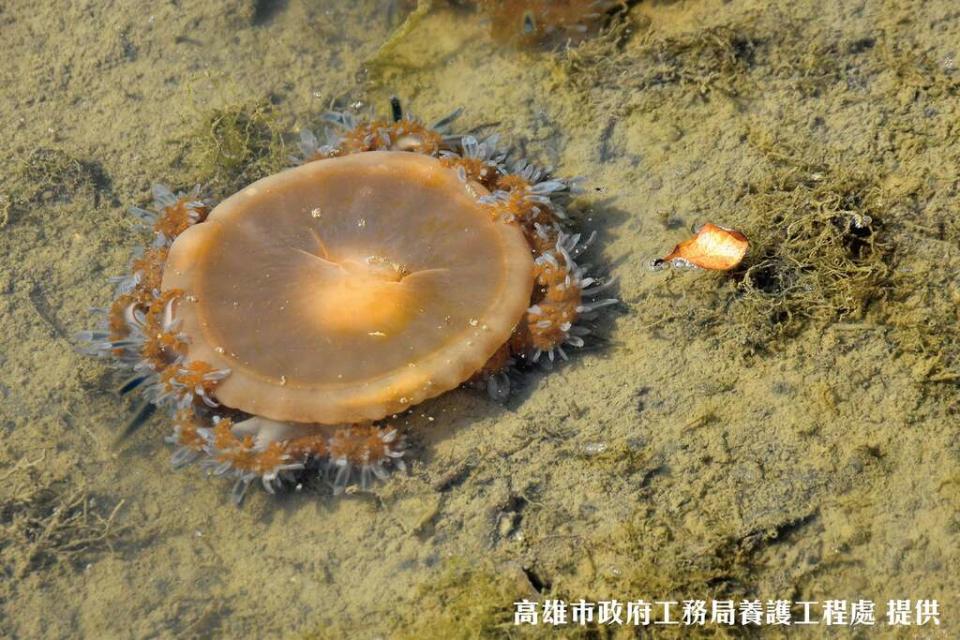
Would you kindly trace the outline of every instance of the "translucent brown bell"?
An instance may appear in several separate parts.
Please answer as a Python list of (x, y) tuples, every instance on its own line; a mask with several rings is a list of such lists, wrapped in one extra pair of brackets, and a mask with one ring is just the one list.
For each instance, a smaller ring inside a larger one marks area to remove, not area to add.
[(533, 280), (531, 252), (518, 226), (493, 219), (476, 198), (486, 192), (479, 185), (465, 183), (433, 157), (385, 150), (316, 161), (264, 178), (220, 203), (203, 223), (191, 227), (174, 241), (164, 272), (163, 290), (182, 290), (174, 311), (189, 339), (187, 360), (200, 360), (232, 372), (216, 389), (217, 400), (229, 407), (276, 420), (333, 423), (380, 419), (458, 386), (476, 372), (509, 337), (529, 303)]

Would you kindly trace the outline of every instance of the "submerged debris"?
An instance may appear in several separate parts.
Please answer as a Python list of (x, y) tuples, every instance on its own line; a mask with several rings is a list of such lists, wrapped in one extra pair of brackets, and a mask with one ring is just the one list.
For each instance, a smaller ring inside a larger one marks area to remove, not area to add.
[(604, 25), (612, 12), (627, 10), (626, 0), (479, 0), (476, 4), (482, 15), (489, 19), (492, 36), (499, 42), (527, 46), (535, 45), (577, 43), (594, 34)]
[(747, 252), (749, 245), (747, 238), (740, 232), (715, 225), (708, 222), (700, 228), (693, 237), (675, 246), (673, 250), (663, 258), (655, 261), (654, 266), (670, 263), (676, 266), (692, 266), (710, 270), (726, 271), (734, 268), (740, 264)]

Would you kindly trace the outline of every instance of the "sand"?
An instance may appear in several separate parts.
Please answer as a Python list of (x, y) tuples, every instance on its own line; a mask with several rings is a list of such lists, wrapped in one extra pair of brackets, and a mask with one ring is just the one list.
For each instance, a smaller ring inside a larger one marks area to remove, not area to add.
[[(879, 625), (853, 637), (956, 637), (960, 607), (960, 349), (959, 100), (960, 15), (949, 0), (864, 0), (848, 3), (685, 0), (638, 3), (607, 33), (567, 52), (499, 46), (472, 12), (437, 7), (398, 32), (405, 9), (390, 2), (218, 1), (199, 3), (57, 3), (46, 0), (0, 7), (4, 59), (0, 74), (0, 447), (0, 636), (13, 638), (350, 637), (521, 637), (511, 622), (516, 598), (876, 600)], [(202, 181), (216, 198), (276, 164), (330, 105), (370, 104), (385, 112), (391, 94), (429, 122), (463, 105), (459, 128), (493, 127), (532, 158), (584, 179), (587, 190), (572, 213), (580, 228), (598, 233), (594, 270), (616, 276), (619, 304), (599, 324), (600, 337), (565, 365), (516, 377), (517, 391), (504, 406), (465, 388), (418, 407), (400, 421), (410, 438), (409, 472), (365, 493), (334, 498), (319, 480), (278, 498), (252, 490), (241, 509), (231, 504), (228, 485), (195, 469), (171, 470), (167, 419), (160, 415), (118, 443), (130, 403), (114, 394), (118, 374), (80, 352), (74, 334), (90, 326), (89, 306), (104, 306), (144, 234), (125, 207), (146, 204), (154, 181), (185, 190)], [(706, 221), (735, 226), (757, 241), (753, 258), (770, 266), (749, 276), (652, 269), (649, 264)], [(900, 631), (884, 624), (887, 599), (939, 599), (942, 625)], [(237, 162), (210, 152), (211, 114), (228, 114), (256, 139)], [(630, 630), (611, 628), (593, 637), (630, 637)], [(818, 638), (823, 626), (791, 634)], [(748, 632), (780, 638), (774, 627)], [(867, 226), (843, 226), (863, 213)]]

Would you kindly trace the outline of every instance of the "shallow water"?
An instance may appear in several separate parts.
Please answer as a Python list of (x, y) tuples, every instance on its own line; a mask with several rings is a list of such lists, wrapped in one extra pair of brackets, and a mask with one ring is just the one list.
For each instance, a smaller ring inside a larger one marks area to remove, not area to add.
[[(406, 23), (403, 2), (218, 1), (163, 4), (16, 2), (0, 7), (5, 63), (0, 70), (0, 306), (0, 636), (18, 638), (316, 637), (500, 637), (580, 633), (574, 625), (551, 631), (513, 627), (514, 600), (540, 598), (874, 600), (879, 624), (862, 630), (831, 630), (847, 637), (956, 637), (960, 604), (960, 376), (959, 71), (960, 16), (950, 0), (867, 0), (851, 3), (686, 0), (636, 3), (612, 30), (568, 51), (499, 44), (476, 14), (441, 4)], [(505, 405), (465, 388), (424, 404), (402, 420), (411, 442), (410, 471), (363, 493), (336, 498), (319, 482), (275, 498), (257, 489), (236, 509), (226, 484), (195, 469), (170, 470), (167, 419), (159, 415), (118, 443), (130, 404), (112, 391), (119, 381), (102, 363), (78, 353), (74, 335), (92, 322), (87, 308), (110, 302), (110, 277), (126, 272), (132, 248), (145, 240), (125, 208), (146, 203), (153, 182), (229, 192), (229, 179), (204, 172), (210, 113), (267, 103), (281, 138), (294, 153), (298, 129), (317, 126), (328, 107), (363, 103), (385, 112), (391, 94), (429, 122), (463, 105), (458, 130), (488, 127), (560, 174), (583, 176), (587, 189), (573, 212), (578, 227), (599, 233), (591, 262), (617, 279), (618, 304), (600, 323), (601, 338), (551, 372), (525, 372)], [(815, 260), (799, 271), (816, 274), (781, 307), (793, 316), (762, 315), (725, 274), (649, 268), (701, 222), (733, 225), (770, 246), (797, 241), (789, 216), (832, 207), (858, 214), (869, 198), (876, 262), (859, 257), (854, 269)], [(941, 625), (905, 629), (885, 624), (889, 599), (939, 600)], [(787, 635), (783, 629), (708, 626), (671, 632)], [(864, 291), (837, 293), (870, 268)], [(593, 630), (596, 637), (631, 637), (632, 628)], [(789, 635), (817, 637), (827, 630), (815, 625)], [(845, 170), (863, 176), (848, 188)]]

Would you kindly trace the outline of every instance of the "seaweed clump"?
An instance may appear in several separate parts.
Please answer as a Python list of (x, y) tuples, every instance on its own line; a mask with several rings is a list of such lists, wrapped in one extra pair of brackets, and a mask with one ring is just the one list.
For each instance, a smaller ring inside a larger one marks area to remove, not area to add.
[(66, 479), (56, 479), (41, 475), (38, 469), (43, 457), (36, 461), (23, 461), (0, 477), (4, 491), (0, 498), (0, 572), (7, 578), (21, 579), (32, 572), (41, 570), (58, 563), (78, 567), (100, 552), (111, 550), (122, 541), (127, 528), (117, 523), (117, 516), (123, 505), (122, 500), (107, 512), (99, 507), (97, 498), (82, 486), (72, 484)]
[(110, 177), (98, 162), (78, 157), (58, 148), (37, 147), (23, 157), (16, 168), (4, 177), (6, 183), (0, 196), (0, 229), (14, 221), (16, 217), (36, 207), (67, 203), (79, 195), (89, 196), (93, 201), (94, 207), (99, 206), (101, 196), (111, 194), (112, 188)]
[(24, 186), (20, 199), (30, 204), (46, 204), (66, 201), (85, 188), (92, 188), (96, 191), (109, 189), (110, 180), (99, 163), (75, 157), (60, 149), (38, 147), (28, 154), (21, 164), (17, 172), (19, 180)]
[(506, 565), (498, 568), (489, 563), (481, 563), (463, 558), (454, 558), (447, 562), (435, 580), (422, 585), (418, 590), (414, 617), (403, 621), (403, 626), (397, 637), (405, 640), (429, 637), (462, 640), (513, 638), (560, 638), (577, 639), (613, 637), (614, 628), (602, 628), (594, 622), (583, 625), (569, 622), (556, 626), (551, 624), (519, 625), (515, 623), (516, 602), (521, 600), (538, 601), (541, 597), (564, 598), (570, 603), (579, 600), (570, 594), (556, 595), (546, 586), (542, 595), (532, 584), (526, 571), (517, 565)]
[[(515, 602), (524, 597), (529, 599), (536, 595), (518, 566), (515, 573), (496, 570), (490, 563), (453, 557), (445, 562), (433, 579), (427, 581), (417, 588), (413, 597), (416, 607), (390, 610), (391, 614), (402, 614), (397, 618), (390, 619), (393, 628), (389, 635), (400, 639), (439, 638), (454, 640), (476, 640), (524, 637), (569, 637), (564, 628), (519, 627), (514, 624)], [(305, 640), (325, 640), (360, 635), (377, 635), (379, 628), (365, 627), (365, 621), (332, 621), (306, 635)]]
[[(894, 275), (889, 304), (885, 310), (885, 322), (895, 328), (891, 336), (899, 348), (914, 359), (910, 366), (916, 380), (960, 388), (960, 281), (957, 276), (960, 271), (960, 224), (956, 219), (951, 202), (956, 196), (955, 186), (952, 193), (950, 189), (939, 190), (927, 204), (925, 217), (905, 220), (901, 223), (913, 232), (903, 241)], [(955, 414), (960, 413), (960, 404), (955, 395), (947, 409)]]
[[(649, 508), (640, 508), (609, 541), (610, 549), (625, 562), (618, 574), (604, 579), (614, 594), (629, 594), (633, 598), (682, 601), (694, 597), (704, 600), (737, 600), (751, 596), (754, 581), (751, 558), (767, 540), (761, 540), (754, 536), (736, 537), (719, 535), (703, 541), (699, 547), (680, 555), (665, 554), (661, 551), (670, 545), (678, 535), (669, 523)], [(736, 632), (719, 626), (714, 630), (695, 627), (685, 627), (684, 632), (699, 632), (715, 637)], [(651, 625), (664, 620), (662, 609), (653, 606), (650, 618)], [(672, 611), (671, 619), (677, 620), (680, 611)]]
[(775, 168), (743, 189), (734, 212), (724, 219), (751, 238), (752, 252), (730, 278), (720, 282), (706, 277), (691, 287), (711, 287), (714, 298), (705, 290), (686, 298), (696, 300), (690, 314), (697, 324), (751, 353), (775, 351), (784, 339), (794, 337), (811, 324), (822, 326), (838, 321), (862, 319), (872, 304), (885, 298), (891, 281), (894, 246), (886, 227), (886, 214), (896, 198), (881, 187), (876, 172), (840, 164), (818, 163), (795, 159), (802, 155), (767, 138), (752, 135), (750, 143), (762, 149)]
[(412, 621), (412, 625), (405, 628), (399, 637), (406, 638), (438, 637), (449, 638), (502, 638), (514, 628), (514, 603), (521, 594), (518, 585), (487, 567), (477, 567), (476, 563), (459, 560), (451, 560), (436, 580), (421, 588), (417, 599), (421, 613), (427, 613)]
[(591, 102), (601, 102), (597, 106), (615, 113), (627, 113), (635, 107), (647, 108), (661, 104), (647, 91), (668, 87), (693, 90), (693, 96), (705, 100), (715, 92), (732, 98), (748, 93), (751, 87), (748, 74), (757, 63), (758, 50), (766, 40), (753, 23), (720, 25), (677, 36), (661, 37), (646, 34), (633, 40), (634, 27), (624, 19), (617, 20), (597, 38), (569, 51), (561, 63), (561, 69), (572, 84), (587, 94)]
[(188, 140), (189, 150), (186, 156), (190, 176), (205, 184), (216, 195), (232, 193), (257, 180), (285, 168), (289, 163), (282, 134), (283, 130), (272, 103), (268, 99), (244, 104), (236, 104), (214, 109), (204, 116), (198, 128)]
[[(918, 285), (916, 274), (904, 275), (905, 285), (896, 287), (905, 293), (897, 308), (899, 312), (891, 317), (891, 323), (898, 329), (894, 337), (901, 349), (918, 357), (913, 369), (916, 378), (926, 382), (947, 384), (960, 387), (960, 289), (953, 274), (939, 273), (933, 278), (923, 278), (923, 282)], [(955, 414), (960, 414), (960, 404), (955, 401), (949, 410)]]

